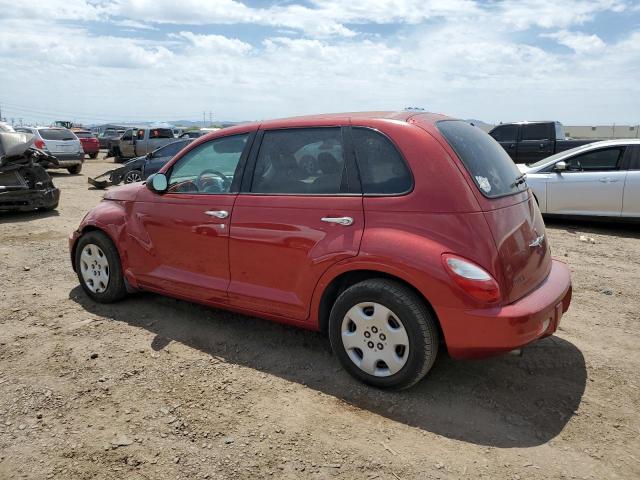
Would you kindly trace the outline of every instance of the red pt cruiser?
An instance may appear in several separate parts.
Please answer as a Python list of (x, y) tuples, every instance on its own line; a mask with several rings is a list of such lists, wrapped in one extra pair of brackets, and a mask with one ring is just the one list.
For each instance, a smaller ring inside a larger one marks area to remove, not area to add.
[(311, 116), (241, 125), (212, 133), (187, 146), (145, 184), (133, 184), (114, 189), (87, 214), (69, 241), (72, 264), (87, 295), (97, 302), (113, 302), (136, 290), (150, 291), (328, 333), (333, 349), (345, 368), (358, 379), (378, 387), (404, 388), (416, 383), (430, 370), (440, 347), (456, 358), (480, 357), (509, 351), (554, 333), (572, 298), (568, 266), (551, 258), (544, 224), (533, 196), (512, 160), (492, 137), (462, 121), (435, 114), (378, 112)]

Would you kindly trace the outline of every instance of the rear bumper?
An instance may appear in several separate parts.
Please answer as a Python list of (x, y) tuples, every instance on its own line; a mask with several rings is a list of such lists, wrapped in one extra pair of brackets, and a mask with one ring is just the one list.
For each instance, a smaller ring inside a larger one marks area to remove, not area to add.
[(85, 154), (90, 154), (99, 152), (100, 147), (98, 143), (88, 143), (86, 144), (82, 144), (83, 150)]
[(61, 168), (66, 168), (76, 166), (82, 164), (84, 160), (84, 152), (80, 153), (66, 154), (53, 154), (56, 158), (58, 160), (58, 164), (50, 164), (46, 167), (50, 169)]
[(445, 308), (438, 310), (449, 354), (455, 358), (474, 358), (494, 355), (514, 350), (555, 332), (562, 316), (569, 308), (572, 292), (570, 273), (568, 266), (562, 262), (553, 259), (551, 271), (548, 276), (540, 286), (521, 299), (509, 305), (489, 309), (467, 310)]

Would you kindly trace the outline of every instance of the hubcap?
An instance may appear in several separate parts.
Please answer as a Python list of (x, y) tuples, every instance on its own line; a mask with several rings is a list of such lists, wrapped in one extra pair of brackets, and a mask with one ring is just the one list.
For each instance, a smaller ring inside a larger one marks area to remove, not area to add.
[(127, 174), (125, 178), (125, 183), (132, 183), (137, 182), (142, 180), (141, 174), (136, 171), (132, 171), (128, 173)]
[(401, 320), (389, 309), (381, 304), (373, 302), (355, 304), (347, 313), (343, 319), (341, 329), (341, 336), (343, 345), (351, 361), (362, 370), (368, 374), (378, 377), (384, 377), (392, 375), (400, 371), (407, 361), (409, 352), (409, 341), (407, 332)]
[(95, 293), (101, 293), (105, 291), (108, 285), (110, 272), (109, 265), (107, 258), (103, 251), (96, 244), (87, 244), (82, 250), (80, 257), (80, 266), (82, 277), (87, 288)]

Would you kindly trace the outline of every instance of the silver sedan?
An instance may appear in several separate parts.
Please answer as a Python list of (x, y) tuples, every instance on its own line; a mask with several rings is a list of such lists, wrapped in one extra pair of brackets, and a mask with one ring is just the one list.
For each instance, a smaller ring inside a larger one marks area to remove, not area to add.
[(550, 215), (584, 216), (640, 219), (640, 139), (621, 139), (596, 142), (559, 153), (530, 165), (519, 165), (520, 170), (525, 174), (527, 183), (532, 190), (542, 213)]

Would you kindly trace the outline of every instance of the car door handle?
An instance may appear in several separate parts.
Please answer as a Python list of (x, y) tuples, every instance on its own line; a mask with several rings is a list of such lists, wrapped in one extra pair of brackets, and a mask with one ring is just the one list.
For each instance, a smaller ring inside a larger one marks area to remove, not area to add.
[(333, 223), (348, 226), (353, 225), (354, 221), (352, 217), (323, 217), (322, 216), (321, 221), (329, 223)]
[(211, 210), (210, 210), (203, 212), (207, 215), (221, 219), (225, 219), (229, 216), (229, 212), (227, 211), (221, 210), (217, 211)]
[(603, 177), (605, 178), (600, 178), (599, 181), (605, 183), (615, 183), (619, 180), (611, 177)]

